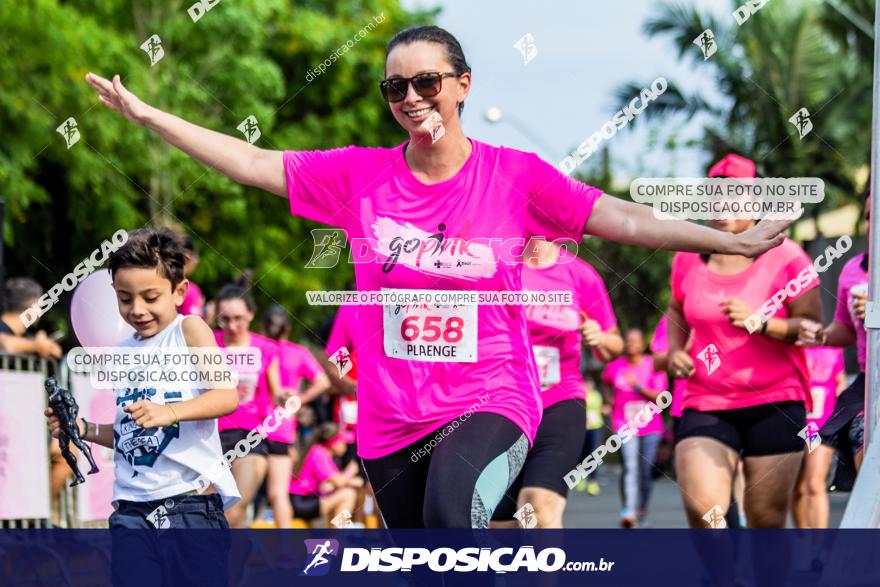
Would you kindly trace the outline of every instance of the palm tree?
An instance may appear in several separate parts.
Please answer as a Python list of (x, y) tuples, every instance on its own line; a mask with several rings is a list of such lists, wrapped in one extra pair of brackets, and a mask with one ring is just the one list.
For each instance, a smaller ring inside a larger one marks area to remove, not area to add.
[[(672, 83), (666, 93), (643, 113), (646, 120), (684, 119), (703, 114), (710, 121), (704, 126), (704, 144), (713, 161), (731, 150), (755, 159), (759, 174), (766, 177), (821, 177), (826, 183), (826, 200), (811, 209), (812, 215), (857, 199), (861, 186), (858, 179), (868, 161), (870, 145), (873, 42), (833, 8), (817, 0), (769, 3), (739, 27), (732, 16), (721, 20), (679, 3), (661, 3), (658, 14), (645, 23), (643, 29), (648, 36), (668, 35), (678, 45), (680, 60), (691, 60), (714, 76), (725, 101), (717, 105), (696, 94), (689, 94)], [(707, 29), (713, 30), (718, 49), (707, 61), (692, 42)], [(814, 129), (802, 139), (789, 119), (802, 108), (808, 109)], [(863, 17), (871, 12), (869, 0), (847, 0), (846, 4)], [(617, 90), (621, 100), (638, 92), (641, 85), (630, 83)]]

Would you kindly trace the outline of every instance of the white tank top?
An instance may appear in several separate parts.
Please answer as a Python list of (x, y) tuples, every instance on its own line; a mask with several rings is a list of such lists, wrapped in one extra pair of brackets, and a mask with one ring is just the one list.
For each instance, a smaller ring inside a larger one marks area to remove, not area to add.
[[(113, 502), (124, 500), (139, 502), (162, 499), (204, 488), (199, 480), (210, 479), (227, 509), (241, 499), (230, 470), (220, 465), (223, 461), (216, 419), (180, 422), (177, 426), (147, 429), (139, 427), (122, 408), (145, 399), (157, 404), (170, 404), (195, 398), (206, 390), (166, 383), (158, 384), (150, 383), (140, 387), (115, 388), (116, 408), (114, 423), (114, 446), (115, 480)], [(178, 315), (173, 322), (160, 332), (148, 339), (128, 338), (117, 346), (123, 347), (176, 350), (188, 348), (182, 329), (184, 315)]]

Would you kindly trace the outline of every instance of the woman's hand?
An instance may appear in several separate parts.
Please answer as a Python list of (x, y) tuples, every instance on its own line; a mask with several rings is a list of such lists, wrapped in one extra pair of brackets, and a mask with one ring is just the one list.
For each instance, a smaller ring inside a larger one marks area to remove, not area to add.
[(823, 346), (825, 342), (825, 331), (820, 323), (810, 320), (805, 319), (800, 322), (797, 335), (797, 339), (794, 343), (798, 346)]
[[(756, 257), (770, 249), (780, 245), (785, 239), (784, 231), (798, 219), (798, 218), (782, 220), (762, 220), (751, 228), (734, 236), (736, 250), (728, 252), (752, 258)], [(718, 251), (723, 254), (728, 251)]]
[(855, 292), (852, 296), (851, 304), (856, 317), (863, 323), (865, 321), (867, 297), (867, 293)]
[(90, 72), (86, 75), (86, 80), (98, 94), (101, 102), (106, 106), (118, 112), (131, 121), (141, 126), (146, 126), (146, 121), (151, 108), (123, 86), (118, 74), (113, 76), (113, 82)]
[(693, 360), (689, 354), (681, 349), (670, 354), (668, 361), (668, 372), (671, 377), (680, 379), (684, 378), (688, 378), (693, 375), (695, 368)]
[(601, 345), (605, 338), (605, 334), (597, 321), (589, 319), (586, 319), (581, 326), (580, 330), (584, 343), (591, 347), (597, 347)]
[(750, 307), (740, 300), (734, 299), (721, 302), (722, 313), (726, 315), (734, 327), (746, 329), (745, 320), (755, 312)]

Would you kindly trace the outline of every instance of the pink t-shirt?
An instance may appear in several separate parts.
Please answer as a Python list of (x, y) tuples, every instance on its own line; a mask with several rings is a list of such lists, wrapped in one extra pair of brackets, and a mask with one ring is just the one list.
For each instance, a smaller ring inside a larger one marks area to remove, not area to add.
[[(280, 383), (283, 388), (295, 390), (295, 394), (299, 392), (302, 380), (312, 381), (319, 373), (323, 373), (323, 369), (309, 350), (302, 346), (286, 340), (277, 341)], [(275, 431), (270, 432), (266, 437), (270, 440), (291, 444), (295, 441), (296, 417), (291, 417), (283, 420)], [(274, 405), (268, 408), (274, 410)]]
[(471, 409), (499, 414), (516, 424), (532, 441), (541, 417), (537, 369), (532, 358), (525, 366), (522, 358), (531, 355), (523, 306), (505, 305), (461, 305), (429, 306), (401, 296), (414, 289), (508, 291), (521, 291), (521, 252), (530, 236), (581, 241), (584, 225), (602, 192), (568, 177), (535, 155), (472, 140), (473, 151), (463, 167), (452, 178), (427, 186), (413, 175), (404, 157), (404, 144), (391, 148), (346, 147), (329, 151), (285, 152), (284, 161), (292, 214), (345, 229), (352, 240), (358, 289), (398, 295), (399, 306), (361, 306), (358, 311), (360, 332), (358, 387), (359, 403), (358, 450), (360, 457), (372, 459), (388, 455), (439, 429)]
[(813, 422), (821, 428), (833, 412), (836, 401), (838, 377), (845, 369), (842, 349), (833, 347), (807, 347), (805, 351), (810, 377), (810, 388), (813, 404), (813, 408), (807, 415), (808, 422)]
[[(349, 353), (350, 369), (345, 376), (357, 381), (357, 346), (355, 339), (358, 332), (358, 306), (343, 305), (338, 311), (325, 348), (327, 355), (332, 357), (343, 346)], [(338, 397), (335, 403), (334, 412), (334, 420), (340, 427), (348, 443), (353, 444), (356, 440), (358, 402), (356, 394), (345, 394)]]
[(528, 305), (525, 309), (533, 349), (538, 368), (544, 409), (563, 400), (576, 399), (585, 401), (584, 382), (580, 369), (582, 340), (579, 330), (583, 322), (581, 312), (585, 312), (588, 318), (597, 321), (604, 332), (617, 325), (606, 288), (598, 272), (586, 262), (560, 248), (560, 255), (556, 264), (543, 268), (534, 268), (524, 264), (522, 280), (523, 289), (533, 291), (572, 291), (572, 305)]
[[(648, 355), (643, 355), (640, 361), (636, 364), (631, 364), (628, 357), (622, 356), (609, 363), (604, 370), (602, 377), (604, 381), (613, 387), (614, 393), (611, 415), (612, 430), (617, 431), (626, 423), (631, 422), (630, 427), (637, 432), (638, 437), (663, 432), (662, 414), (655, 414), (645, 426), (639, 429), (634, 417), (649, 404), (652, 400), (637, 391), (629, 379), (631, 375), (641, 388), (657, 392), (667, 390), (667, 382), (665, 374), (653, 370), (653, 359)], [(644, 421), (644, 416), (637, 421)]]
[[(652, 354), (660, 354), (667, 353), (669, 348), (668, 329), (668, 316), (664, 315), (659, 322), (657, 326), (649, 349)], [(679, 418), (682, 416), (682, 404), (686, 380), (682, 379), (674, 379), (672, 394), (672, 402), (669, 408), (669, 412), (671, 416)]]
[[(269, 405), (274, 409), (274, 404), (270, 396), (267, 377), (267, 371), (277, 354), (277, 344), (270, 339), (249, 331), (250, 340), (247, 346), (259, 348), (260, 352), (261, 367), (259, 373), (240, 372), (234, 363), (230, 368), (239, 372), (239, 405), (235, 412), (219, 419), (218, 427), (219, 431), (234, 429), (252, 430), (263, 421), (270, 410)], [(214, 332), (218, 346), (226, 348), (221, 329)]]
[(839, 277), (837, 293), (837, 304), (834, 316), (834, 320), (841, 322), (855, 332), (857, 343), (857, 355), (860, 371), (865, 373), (866, 357), (866, 332), (863, 322), (856, 317), (852, 309), (852, 294), (849, 290), (854, 286), (864, 286), (867, 293), (868, 275), (861, 265), (865, 255), (863, 252), (849, 260), (844, 266)]
[(298, 477), (292, 477), (289, 486), (289, 493), (304, 496), (318, 494), (321, 483), (340, 472), (328, 449), (319, 444), (314, 444), (306, 456)]
[(194, 282), (190, 280), (188, 284), (188, 289), (183, 301), (177, 309), (179, 314), (190, 315), (203, 316), (204, 304), (204, 297), (199, 287)]
[[(721, 302), (732, 299), (739, 299), (755, 311), (791, 281), (798, 281), (798, 274), (813, 262), (797, 244), (787, 238), (781, 245), (762, 254), (746, 269), (736, 274), (724, 275), (711, 271), (697, 253), (677, 253), (673, 259), (671, 281), (673, 297), (683, 305), (684, 314), (694, 337), (690, 353), (695, 365), (695, 373), (686, 383), (683, 407), (702, 411), (727, 410), (785, 401), (803, 401), (810, 410), (809, 382), (803, 348), (754, 333), (750, 335), (746, 329), (734, 327), (722, 312)], [(773, 317), (784, 318), (788, 316), (788, 299)], [(798, 296), (818, 285), (818, 279), (812, 279), (802, 289)]]

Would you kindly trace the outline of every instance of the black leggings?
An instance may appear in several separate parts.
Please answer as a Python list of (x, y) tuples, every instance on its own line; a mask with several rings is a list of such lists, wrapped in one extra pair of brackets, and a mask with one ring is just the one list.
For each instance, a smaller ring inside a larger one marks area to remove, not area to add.
[(522, 468), (528, 449), (528, 441), (520, 428), (503, 416), (490, 413), (477, 413), (463, 421), (458, 419), (404, 448), (384, 457), (364, 460), (364, 465), (385, 523), (390, 528), (487, 528), (493, 512), (507, 489)]

